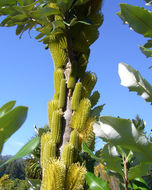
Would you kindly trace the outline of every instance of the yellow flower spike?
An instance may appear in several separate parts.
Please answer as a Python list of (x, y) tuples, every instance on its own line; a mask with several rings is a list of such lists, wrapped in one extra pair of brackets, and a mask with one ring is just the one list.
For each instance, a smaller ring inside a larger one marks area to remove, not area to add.
[(100, 97), (100, 93), (97, 91), (95, 91), (89, 99), (90, 99), (91, 103), (91, 107), (94, 107), (97, 103)]
[(45, 148), (45, 144), (49, 142), (51, 139), (51, 133), (49, 132), (45, 133), (41, 136), (41, 154), (40, 159), (41, 163), (41, 167), (43, 167), (45, 162), (46, 161), (44, 156)]
[(93, 89), (97, 81), (97, 78), (95, 74), (90, 72), (86, 72), (82, 78), (81, 77), (82, 86), (83, 84), (82, 93), (82, 97), (89, 97), (91, 93), (91, 92)]
[(64, 163), (61, 160), (57, 160), (56, 159), (52, 160), (48, 161), (48, 162), (43, 170), (43, 176), (42, 181), (41, 190), (64, 190), (65, 180), (66, 171), (66, 167)]
[(93, 142), (94, 144), (95, 135), (93, 131), (93, 124), (95, 120), (93, 119), (95, 118), (89, 118), (86, 124), (86, 128), (82, 131), (79, 133), (79, 147), (81, 147), (81, 143), (84, 141), (90, 149), (91, 148), (93, 147), (91, 146), (94, 146)]
[(71, 89), (73, 89), (75, 86), (76, 81), (77, 69), (77, 62), (73, 62), (72, 65), (70, 72), (70, 75), (68, 81), (67, 87)]
[(74, 150), (74, 146), (70, 143), (68, 143), (64, 145), (63, 150), (61, 157), (62, 162), (63, 161), (67, 168), (73, 163)]
[(90, 113), (91, 105), (91, 103), (89, 99), (85, 98), (81, 100), (78, 108), (76, 112), (74, 112), (74, 113), (71, 120), (71, 127), (78, 130), (79, 131), (81, 131), (85, 129), (85, 125)]
[(73, 93), (71, 105), (73, 111), (74, 109), (74, 111), (78, 109), (76, 108), (78, 108), (81, 97), (82, 84), (83, 83), (79, 82), (78, 83), (77, 82)]
[(56, 158), (56, 144), (51, 140), (49, 140), (49, 141), (45, 143), (43, 152), (43, 156), (44, 158), (43, 157), (44, 163), (44, 164), (51, 158), (52, 159)]
[(56, 38), (52, 39), (50, 43), (49, 44), (49, 49), (52, 56), (53, 61), (55, 66), (55, 68), (62, 68), (66, 65), (67, 61), (67, 57), (65, 49), (61, 47), (63, 46), (61, 46), (63, 42), (63, 40), (61, 36), (60, 38)]
[(64, 79), (64, 73), (63, 69), (56, 69), (54, 72), (54, 85), (55, 93), (57, 97), (59, 96), (60, 88), (60, 84), (62, 79)]
[(82, 165), (81, 167), (80, 163), (74, 163), (69, 167), (68, 172), (66, 178), (65, 186), (66, 184), (65, 190), (82, 190), (84, 189), (85, 177), (86, 172), (87, 172), (85, 167)]
[(64, 108), (65, 104), (66, 92), (66, 81), (67, 80), (63, 79), (61, 81), (60, 87), (59, 100), (59, 106), (57, 107), (61, 108)]
[(70, 143), (75, 147), (73, 148), (78, 149), (79, 141), (79, 134), (77, 130), (73, 130), (71, 133), (70, 138)]
[(48, 102), (48, 114), (49, 126), (50, 130), (51, 128), (52, 116), (54, 111), (58, 108), (58, 101), (56, 100), (52, 100)]
[(54, 142), (58, 144), (59, 142), (60, 144), (61, 132), (61, 116), (62, 118), (60, 111), (57, 110), (53, 112), (52, 120), (51, 127), (51, 137)]

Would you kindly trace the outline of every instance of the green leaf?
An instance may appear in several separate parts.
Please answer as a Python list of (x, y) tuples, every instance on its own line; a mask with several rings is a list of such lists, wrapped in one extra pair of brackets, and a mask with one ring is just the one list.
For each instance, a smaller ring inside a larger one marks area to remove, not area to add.
[(91, 117), (99, 117), (101, 112), (102, 111), (104, 106), (106, 105), (104, 103), (103, 105), (95, 107), (92, 111), (91, 109), (90, 116)]
[(152, 143), (148, 141), (148, 140), (143, 133), (140, 133), (135, 127), (131, 121), (127, 119), (113, 118), (115, 117), (106, 116), (102, 116), (104, 117), (100, 117), (100, 122), (94, 124), (94, 132), (96, 136), (102, 139), (107, 142), (110, 142), (111, 144), (116, 146), (119, 145), (124, 148), (128, 149), (132, 151), (136, 157), (137, 161), (147, 162), (148, 163), (152, 163)]
[(16, 29), (16, 35), (19, 35), (22, 31), (24, 29), (24, 25), (18, 25)]
[(16, 160), (22, 158), (27, 155), (33, 152), (33, 151), (37, 146), (38, 148), (38, 146), (40, 143), (40, 137), (36, 137), (31, 140), (20, 149), (18, 153), (17, 153), (10, 159), (3, 163), (0, 167), (1, 167), (14, 160)]
[(107, 169), (112, 170), (122, 175), (123, 176), (122, 168), (121, 163), (122, 159), (121, 159), (116, 147), (108, 143), (109, 144), (104, 145), (104, 146), (101, 152), (101, 159), (105, 162), (103, 162)]
[(99, 158), (93, 154), (93, 153), (87, 146), (85, 142), (82, 142), (82, 151), (87, 153), (94, 159), (98, 161), (101, 161), (101, 158)]
[(13, 16), (10, 18), (14, 21), (22, 21), (28, 18), (27, 15), (23, 14), (20, 14)]
[(133, 185), (133, 189), (136, 190), (150, 190), (150, 188), (149, 188), (144, 180), (145, 179), (140, 178), (136, 178), (132, 181)]
[(0, 110), (0, 117), (1, 117), (6, 113), (9, 111), (15, 106), (16, 102), (17, 101), (10, 101), (8, 102), (1, 107)]
[(140, 45), (139, 44), (140, 49), (144, 55), (148, 58), (148, 57), (152, 57), (152, 50), (144, 47)]
[(152, 46), (152, 40), (148, 40), (146, 44), (143, 46), (146, 48), (151, 48)]
[(51, 34), (55, 34), (56, 32), (56, 30), (57, 32), (59, 28), (60, 29), (64, 30), (65, 29), (65, 25), (62, 20), (56, 20), (58, 21), (53, 21), (52, 23), (53, 27), (51, 33)]
[(42, 18), (53, 15), (57, 15), (61, 13), (60, 12), (58, 9), (48, 7), (44, 7), (40, 9), (35, 11), (31, 11), (30, 15), (35, 18), (41, 19)]
[(152, 14), (147, 10), (142, 7), (134, 6), (127, 4), (120, 4), (121, 11), (118, 13), (117, 13), (124, 22), (129, 24), (130, 27), (138, 33), (142, 34), (143, 35), (146, 37), (152, 37)]
[(0, 6), (9, 5), (15, 5), (16, 4), (16, 0), (0, 0)]
[(110, 190), (110, 188), (108, 186), (107, 182), (105, 182), (100, 178), (96, 177), (93, 173), (89, 172), (87, 172), (86, 177), (86, 181), (89, 186), (89, 189), (92, 190)]
[(75, 0), (69, 0), (71, 1), (67, 0), (58, 0), (57, 6), (58, 4), (58, 6), (62, 11), (64, 13), (70, 9), (74, 1)]
[(27, 107), (19, 106), (18, 106), (1, 117), (0, 118), (0, 149), (2, 149), (3, 143), (6, 142), (7, 139), (14, 133), (19, 129), (24, 122), (26, 118), (27, 114), (28, 107), (27, 109)]
[(130, 180), (134, 179), (138, 177), (142, 177), (147, 175), (148, 171), (151, 169), (151, 165), (144, 163), (140, 162), (142, 163), (139, 163), (139, 164), (135, 166), (130, 168), (128, 172), (128, 179)]
[(129, 88), (130, 91), (136, 91), (138, 94), (139, 95), (145, 99), (145, 101), (150, 102), (152, 102), (152, 86), (142, 77), (138, 71), (134, 69), (130, 66), (125, 63), (120, 63), (118, 67), (118, 71), (121, 81), (121, 85), (122, 85)]

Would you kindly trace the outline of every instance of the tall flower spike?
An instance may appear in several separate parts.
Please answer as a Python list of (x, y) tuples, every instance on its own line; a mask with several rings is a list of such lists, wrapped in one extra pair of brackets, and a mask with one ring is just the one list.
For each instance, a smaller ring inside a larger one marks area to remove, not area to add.
[(72, 65), (70, 72), (70, 75), (68, 81), (67, 87), (71, 89), (73, 89), (75, 86), (76, 81), (77, 69), (77, 62), (73, 62)]
[(62, 154), (61, 159), (63, 161), (67, 168), (73, 163), (73, 158), (74, 154), (73, 156), (74, 150), (74, 146), (70, 143), (68, 143), (64, 145)]
[(77, 82), (73, 93), (71, 107), (72, 107), (72, 111), (73, 109), (74, 111), (78, 109), (76, 108), (78, 108), (81, 97), (82, 84), (83, 83), (79, 82), (78, 83)]
[(66, 178), (65, 186), (66, 184), (65, 190), (81, 190), (85, 189), (82, 187), (84, 187), (85, 179), (86, 169), (85, 167), (80, 165), (80, 163), (75, 163), (74, 165), (74, 163), (69, 167), (68, 172)]
[(51, 139), (51, 133), (49, 132), (45, 133), (41, 136), (41, 155), (40, 159), (41, 163), (41, 167), (43, 167), (45, 162), (45, 158), (44, 154), (45, 150), (45, 144), (48, 143)]
[(79, 146), (80, 148), (83, 141), (87, 144), (88, 147), (92, 149), (92, 148), (94, 147), (91, 147), (95, 145), (93, 144), (95, 139), (95, 135), (93, 131), (93, 124), (95, 120), (93, 119), (95, 118), (89, 118), (87, 122), (84, 130), (79, 133)]
[(64, 108), (65, 104), (66, 90), (66, 81), (67, 80), (63, 79), (61, 81), (60, 87), (59, 100), (59, 108)]
[(60, 144), (61, 132), (61, 115), (59, 111), (54, 111), (53, 113), (51, 127), (51, 137), (54, 142), (58, 144), (59, 142)]
[(91, 103), (91, 107), (94, 107), (97, 103), (100, 97), (100, 93), (97, 91), (95, 91), (89, 99), (90, 99)]
[(63, 162), (59, 160), (53, 159), (55, 160), (50, 160), (43, 169), (43, 176), (42, 181), (41, 190), (62, 190), (64, 189), (65, 177), (66, 172), (66, 168)]
[(82, 93), (82, 97), (89, 97), (91, 93), (91, 92), (93, 89), (97, 81), (97, 78), (95, 74), (90, 72), (86, 72), (82, 78), (81, 77), (82, 86), (83, 84)]
[(67, 61), (67, 56), (65, 50), (62, 46), (62, 43), (64, 39), (62, 39), (62, 37), (60, 38), (56, 38), (51, 40), (51, 43), (49, 43), (49, 49), (51, 53), (52, 57), (55, 67), (56, 68), (63, 68), (65, 65)]
[(45, 143), (44, 148), (43, 155), (44, 159), (43, 157), (44, 164), (48, 162), (49, 159), (53, 159), (56, 158), (56, 144), (51, 140), (49, 140), (49, 141)]
[(64, 79), (64, 73), (63, 69), (56, 69), (54, 72), (54, 85), (55, 93), (57, 97), (59, 96), (60, 88), (60, 84), (62, 79)]
[(85, 98), (81, 100), (79, 106), (77, 110), (72, 117), (71, 122), (71, 127), (78, 130), (79, 131), (81, 131), (85, 129), (85, 125), (90, 113), (91, 105), (91, 103), (89, 99)]
[(77, 130), (76, 129), (72, 131), (70, 137), (70, 143), (75, 147), (73, 148), (78, 149), (79, 141), (79, 134)]
[(52, 100), (48, 102), (48, 114), (49, 126), (50, 130), (51, 128), (52, 116), (54, 111), (57, 110), (58, 106), (58, 101), (56, 100)]

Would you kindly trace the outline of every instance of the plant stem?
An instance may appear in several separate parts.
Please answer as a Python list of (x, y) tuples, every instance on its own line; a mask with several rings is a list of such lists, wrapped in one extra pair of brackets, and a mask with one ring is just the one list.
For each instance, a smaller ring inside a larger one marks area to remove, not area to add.
[(124, 171), (124, 175), (126, 176), (124, 176), (125, 190), (128, 190), (128, 174), (127, 171), (128, 173), (127, 168), (127, 164), (128, 160), (124, 157), (123, 157)]

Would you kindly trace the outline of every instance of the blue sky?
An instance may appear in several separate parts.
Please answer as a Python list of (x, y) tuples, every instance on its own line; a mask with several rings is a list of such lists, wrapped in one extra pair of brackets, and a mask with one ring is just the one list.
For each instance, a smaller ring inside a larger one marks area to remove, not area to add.
[[(26, 121), (20, 129), (8, 140), (3, 149), (2, 155), (11, 154), (15, 154), (35, 133), (33, 127), (35, 123), (37, 127), (43, 126), (48, 123), (47, 112), (47, 102), (52, 98), (54, 90), (53, 89), (53, 63), (49, 51), (45, 50), (43, 45), (34, 39), (35, 31), (30, 32), (32, 37), (31, 40), (26, 32), (20, 41), (15, 34), (15, 28), (0, 28), (0, 41), (1, 39), (0, 48), (0, 106), (11, 100), (16, 100), (18, 105), (24, 105), (29, 107), (28, 117)], [(152, 65), (151, 60), (146, 58), (140, 51), (138, 46), (139, 44), (143, 45), (147, 40), (142, 36), (130, 30), (128, 26), (123, 24), (119, 18), (115, 13), (119, 11), (119, 3), (129, 3), (133, 5), (144, 6), (144, 1), (134, 0), (105, 0), (103, 6), (104, 22), (100, 29), (100, 37), (91, 47), (91, 55), (87, 71), (88, 70), (97, 73), (98, 81), (94, 90), (98, 89), (101, 94), (99, 104), (106, 104), (101, 115), (119, 116), (123, 118), (135, 118), (136, 114), (137, 114), (146, 121), (146, 131), (150, 132), (151, 126), (151, 112), (152, 108), (150, 104), (145, 102), (140, 96), (137, 96), (135, 92), (129, 92), (128, 89), (120, 85), (120, 80), (118, 74), (118, 63), (125, 62), (140, 71), (141, 74), (151, 83), (152, 70), (147, 68)]]

